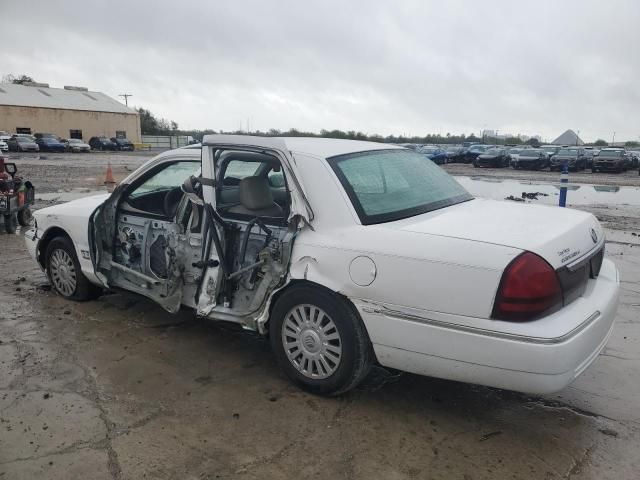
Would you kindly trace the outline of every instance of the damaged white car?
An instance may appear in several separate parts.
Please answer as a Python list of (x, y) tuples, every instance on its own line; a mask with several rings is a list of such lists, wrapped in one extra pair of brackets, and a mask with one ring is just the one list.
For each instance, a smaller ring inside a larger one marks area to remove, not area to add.
[(271, 138), (211, 135), (198, 148), (173, 149), (154, 158), (124, 180), (112, 194), (82, 199), (35, 212), (35, 227), (25, 235), (29, 249), (60, 295), (77, 301), (92, 298), (105, 289), (122, 289), (142, 294), (174, 313), (182, 306), (193, 308), (199, 317), (235, 322), (269, 337), (276, 357), (289, 377), (312, 392), (334, 395), (354, 387), (364, 378), (374, 362), (403, 371), (533, 393), (559, 391), (582, 373), (599, 354), (611, 333), (617, 305), (619, 282), (616, 266), (604, 257), (604, 234), (595, 217), (576, 210), (475, 199), (437, 165), (410, 150), (385, 144), (317, 138)]

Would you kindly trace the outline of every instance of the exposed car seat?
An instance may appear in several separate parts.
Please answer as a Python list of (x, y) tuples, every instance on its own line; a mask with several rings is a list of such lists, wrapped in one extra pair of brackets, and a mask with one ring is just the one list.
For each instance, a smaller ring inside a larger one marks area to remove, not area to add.
[(239, 196), (240, 204), (229, 208), (227, 212), (233, 214), (238, 214), (247, 215), (255, 217), (283, 217), (283, 208), (275, 202), (267, 178), (259, 176), (249, 176), (241, 180), (239, 186)]

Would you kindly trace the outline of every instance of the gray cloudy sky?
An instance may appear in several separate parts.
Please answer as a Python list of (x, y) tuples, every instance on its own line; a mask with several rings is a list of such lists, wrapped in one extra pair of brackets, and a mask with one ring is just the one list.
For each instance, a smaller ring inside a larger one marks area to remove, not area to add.
[(577, 0), (499, 1), (495, 0), (325, 1), (112, 1), (2, 0), (0, 74), (28, 74), (53, 86), (79, 85), (110, 94), (133, 93), (129, 104), (144, 107), (187, 128), (236, 129), (250, 121), (250, 129), (291, 128), (316, 131), (335, 128), (384, 134), (477, 133), (484, 128), (514, 133), (540, 134), (549, 141), (570, 127), (588, 141), (597, 138), (627, 140), (640, 139), (640, 0)]

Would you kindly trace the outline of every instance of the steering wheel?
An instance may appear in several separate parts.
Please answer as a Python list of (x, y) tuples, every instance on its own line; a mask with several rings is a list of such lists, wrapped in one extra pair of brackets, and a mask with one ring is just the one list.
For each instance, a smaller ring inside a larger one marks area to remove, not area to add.
[(174, 214), (175, 215), (178, 204), (183, 194), (181, 187), (175, 187), (167, 192), (164, 198), (163, 206), (163, 210), (165, 214), (168, 218), (173, 218)]

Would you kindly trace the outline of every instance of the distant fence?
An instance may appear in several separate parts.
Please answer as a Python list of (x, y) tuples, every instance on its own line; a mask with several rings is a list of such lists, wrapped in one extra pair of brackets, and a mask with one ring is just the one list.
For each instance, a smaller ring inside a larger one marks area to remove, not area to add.
[(150, 145), (153, 149), (172, 149), (181, 147), (185, 146), (189, 144), (189, 136), (177, 136), (145, 135), (141, 135), (141, 143)]

